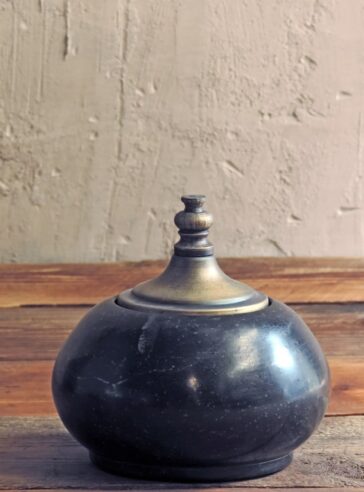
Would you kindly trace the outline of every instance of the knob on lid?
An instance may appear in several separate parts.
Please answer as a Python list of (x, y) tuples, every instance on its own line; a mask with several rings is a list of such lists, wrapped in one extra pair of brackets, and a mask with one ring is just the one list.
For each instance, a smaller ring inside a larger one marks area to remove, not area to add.
[(186, 195), (181, 198), (186, 208), (175, 216), (175, 223), (179, 229), (180, 240), (174, 245), (174, 254), (164, 272), (154, 279), (144, 282), (129, 290), (122, 292), (117, 299), (118, 304), (133, 309), (148, 311), (171, 311), (183, 313), (200, 315), (248, 313), (262, 309), (268, 305), (268, 297), (245, 284), (234, 280), (226, 275), (220, 268), (213, 254), (213, 246), (208, 239), (208, 231), (213, 221), (212, 215), (204, 210), (205, 195)]

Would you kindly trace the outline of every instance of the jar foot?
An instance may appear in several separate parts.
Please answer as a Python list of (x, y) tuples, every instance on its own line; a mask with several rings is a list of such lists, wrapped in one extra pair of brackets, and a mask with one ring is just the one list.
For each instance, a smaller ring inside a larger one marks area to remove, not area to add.
[(159, 465), (127, 462), (115, 460), (98, 455), (91, 452), (90, 455), (91, 460), (96, 466), (105, 471), (116, 474), (147, 480), (171, 481), (180, 482), (209, 482), (232, 481), (242, 480), (261, 477), (275, 473), (282, 470), (289, 465), (292, 460), (292, 453), (282, 457), (267, 461), (251, 463), (244, 463), (231, 465), (199, 466), (194, 467), (182, 466)]

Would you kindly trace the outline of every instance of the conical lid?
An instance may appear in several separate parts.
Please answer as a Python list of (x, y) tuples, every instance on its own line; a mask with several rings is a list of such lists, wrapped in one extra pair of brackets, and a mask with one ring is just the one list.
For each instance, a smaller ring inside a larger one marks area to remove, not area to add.
[(122, 292), (117, 299), (118, 304), (137, 310), (149, 311), (173, 311), (187, 314), (206, 315), (219, 315), (254, 312), (266, 307), (269, 302), (268, 297), (245, 284), (232, 279), (221, 270), (213, 254), (213, 246), (208, 240), (208, 230), (212, 224), (212, 215), (204, 210), (205, 195), (186, 195), (181, 198), (185, 206), (185, 210), (178, 213), (175, 217), (175, 223), (179, 229), (180, 241), (174, 245), (174, 254), (164, 272), (159, 276), (151, 280), (139, 284), (132, 289)]

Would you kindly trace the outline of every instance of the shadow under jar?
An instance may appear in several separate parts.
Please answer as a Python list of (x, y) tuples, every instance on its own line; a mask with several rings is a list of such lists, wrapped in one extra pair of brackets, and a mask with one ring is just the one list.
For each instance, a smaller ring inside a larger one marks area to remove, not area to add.
[(166, 269), (160, 276), (102, 302), (89, 311), (71, 334), (58, 355), (53, 374), (53, 396), (61, 419), (71, 434), (89, 450), (92, 461), (104, 470), (123, 475), (149, 479), (184, 481), (218, 481), (237, 480), (267, 475), (281, 470), (291, 462), (293, 451), (311, 435), (323, 417), (328, 402), (329, 376), (326, 362), (318, 343), (309, 329), (292, 309), (225, 275), (218, 266), (207, 236), (213, 217), (203, 209), (204, 197), (199, 194), (181, 197), (186, 209), (174, 217), (181, 238)]

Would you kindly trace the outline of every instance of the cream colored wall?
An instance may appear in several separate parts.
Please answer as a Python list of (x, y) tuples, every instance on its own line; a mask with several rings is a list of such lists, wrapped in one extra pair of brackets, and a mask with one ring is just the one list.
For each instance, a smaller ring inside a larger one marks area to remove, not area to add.
[(179, 197), (182, 193), (206, 193), (215, 222), (212, 234), (219, 256), (268, 255), (364, 255), (363, 182), (364, 130), (364, 0), (65, 0), (0, 0), (0, 261), (33, 262), (115, 260), (166, 257), (176, 236), (172, 216), (180, 208)]

